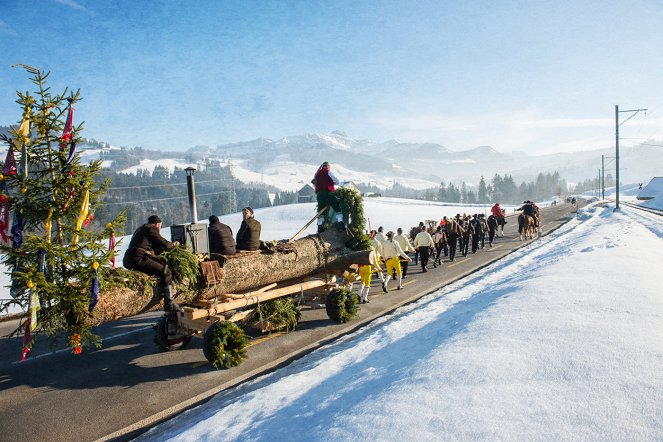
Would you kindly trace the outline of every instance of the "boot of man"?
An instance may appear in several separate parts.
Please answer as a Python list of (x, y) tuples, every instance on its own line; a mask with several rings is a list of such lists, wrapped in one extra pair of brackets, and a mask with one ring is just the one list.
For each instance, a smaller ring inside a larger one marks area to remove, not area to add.
[(162, 290), (163, 290), (164, 312), (178, 312), (182, 311), (181, 307), (176, 303), (174, 301), (171, 285), (165, 285)]

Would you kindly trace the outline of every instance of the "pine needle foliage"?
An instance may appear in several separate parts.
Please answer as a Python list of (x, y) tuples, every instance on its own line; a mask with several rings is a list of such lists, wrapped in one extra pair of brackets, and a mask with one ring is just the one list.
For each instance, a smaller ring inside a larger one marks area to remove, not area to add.
[(197, 256), (190, 251), (184, 246), (180, 245), (164, 252), (159, 255), (159, 258), (167, 263), (173, 275), (174, 280), (179, 283), (188, 282), (192, 284), (196, 282), (200, 271), (200, 266)]
[(350, 290), (340, 288), (336, 288), (331, 291), (327, 297), (326, 304), (326, 310), (329, 318), (337, 322), (343, 323), (347, 322), (353, 318), (358, 314), (358, 304), (359, 296)]
[[(70, 140), (62, 139), (70, 102), (73, 107), (81, 100), (80, 91), (65, 90), (55, 95), (47, 85), (49, 73), (24, 65), (19, 65), (27, 71), (34, 86), (34, 92), (17, 92), (18, 98), (16, 102), (22, 110), (22, 119), (29, 122), (31, 128), (27, 136), (18, 129), (0, 137), (2, 144), (15, 149), (17, 171), (1, 177), (4, 191), (0, 197), (12, 214), (24, 223), (23, 231), (12, 232), (14, 241), (20, 233), (23, 240), (21, 244), (0, 241), (0, 253), (12, 280), (10, 292), (13, 299), (0, 305), (0, 311), (13, 303), (27, 308), (32, 291), (38, 293), (40, 310), (33, 338), (42, 331), (53, 337), (65, 330), (69, 342), (79, 342), (82, 346), (99, 344), (99, 340), (84, 323), (89, 313), (91, 287), (98, 267), (100, 292), (104, 288), (111, 258), (116, 254), (107, 247), (110, 234), (123, 228), (124, 212), (119, 214), (103, 228), (78, 227), (86, 192), (89, 191), (89, 213), (93, 213), (109, 182), (96, 183), (102, 161), (93, 161), (87, 164), (81, 163), (79, 152), (70, 157), (70, 145), (80, 141), (83, 124), (71, 127)], [(17, 334), (24, 327), (22, 323), (11, 335)], [(86, 223), (94, 222), (93, 216), (87, 216)]]
[(294, 304), (291, 298), (280, 298), (261, 303), (259, 303), (252, 313), (247, 319), (248, 322), (259, 322), (263, 324), (269, 323), (271, 330), (276, 330), (288, 332), (295, 330), (301, 317), (301, 313)]
[(241, 328), (237, 325), (229, 321), (215, 322), (209, 327), (205, 335), (205, 345), (203, 349), (206, 358), (218, 369), (222, 368), (227, 369), (239, 365), (246, 355), (245, 349), (248, 344), (248, 339)]

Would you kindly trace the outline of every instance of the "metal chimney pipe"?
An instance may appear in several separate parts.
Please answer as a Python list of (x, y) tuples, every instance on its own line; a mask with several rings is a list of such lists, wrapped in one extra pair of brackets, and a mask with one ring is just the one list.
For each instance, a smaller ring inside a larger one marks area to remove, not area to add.
[(187, 167), (185, 170), (187, 177), (187, 187), (191, 218), (191, 223), (193, 224), (197, 223), (197, 213), (195, 191), (194, 174), (196, 169), (192, 167)]

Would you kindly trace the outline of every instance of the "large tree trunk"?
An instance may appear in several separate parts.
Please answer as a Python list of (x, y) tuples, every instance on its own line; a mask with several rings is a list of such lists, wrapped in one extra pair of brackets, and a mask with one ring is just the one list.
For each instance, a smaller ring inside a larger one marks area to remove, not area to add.
[[(374, 257), (374, 253), (370, 251), (353, 251), (344, 245), (349, 238), (347, 234), (328, 231), (320, 235), (312, 235), (290, 243), (290, 253), (279, 252), (271, 253), (264, 252), (240, 254), (230, 257), (223, 262), (220, 283), (198, 289), (191, 293), (175, 288), (175, 298), (177, 302), (183, 304), (256, 289), (272, 283), (277, 283), (322, 273), (339, 274), (354, 264), (369, 264)], [(127, 289), (111, 289), (100, 294), (99, 301), (92, 315), (85, 320), (90, 324), (96, 325), (120, 318), (162, 308), (161, 302), (150, 294), (140, 294)]]
[(223, 262), (221, 283), (201, 291), (200, 295), (202, 299), (215, 297), (228, 293), (237, 293), (266, 285), (271, 283), (289, 280), (317, 273), (328, 272), (334, 274), (342, 273), (346, 269), (353, 264), (370, 264), (370, 251), (353, 251), (345, 247), (344, 242), (349, 238), (344, 234), (338, 234), (334, 232), (326, 232), (321, 235), (312, 235), (291, 243), (292, 247), (290, 253), (260, 253), (238, 254), (230, 257)]

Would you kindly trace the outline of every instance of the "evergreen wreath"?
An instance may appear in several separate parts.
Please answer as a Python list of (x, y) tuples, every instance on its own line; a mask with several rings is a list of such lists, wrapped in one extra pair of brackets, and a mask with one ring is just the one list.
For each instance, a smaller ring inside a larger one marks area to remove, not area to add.
[(212, 323), (205, 333), (203, 351), (206, 358), (216, 369), (227, 369), (239, 365), (246, 355), (245, 349), (248, 344), (248, 339), (241, 328), (235, 324), (229, 321), (223, 321)]
[(350, 290), (340, 288), (336, 288), (331, 291), (327, 297), (326, 304), (326, 310), (329, 318), (337, 322), (343, 323), (347, 322), (356, 316), (358, 312), (358, 306), (359, 296)]
[(287, 332), (295, 330), (301, 317), (301, 313), (294, 304), (291, 298), (278, 298), (263, 303), (259, 303), (258, 305), (247, 319), (248, 322), (256, 322), (269, 323), (273, 330), (283, 330)]

